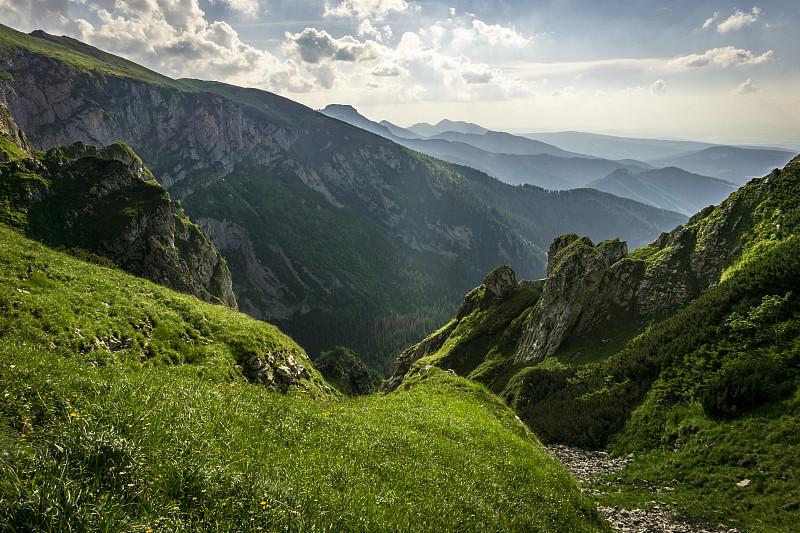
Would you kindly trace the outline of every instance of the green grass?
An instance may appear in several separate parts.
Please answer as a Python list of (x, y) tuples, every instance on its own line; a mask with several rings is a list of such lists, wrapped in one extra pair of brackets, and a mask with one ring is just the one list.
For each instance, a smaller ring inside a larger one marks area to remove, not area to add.
[[(239, 364), (254, 355), (266, 360), (269, 353), (293, 355), (306, 366), (311, 365), (300, 347), (275, 327), (220, 306), (206, 305), (193, 297), (181, 294), (115, 269), (104, 268), (52, 250), (0, 225), (0, 339), (36, 343), (62, 355), (78, 355), (88, 364), (97, 366), (152, 367), (190, 363), (193, 370), (212, 379), (245, 380)], [(306, 384), (310, 393), (317, 395), (324, 380), (315, 372)]]
[[(570, 476), (541, 450), (535, 437), (499, 401), (481, 386), (436, 370), (405, 383), (404, 391), (353, 399), (321, 394), (318, 374), (283, 395), (246, 381), (236, 363), (242, 352), (291, 351), (305, 363), (305, 355), (277, 329), (220, 306), (212, 306), (145, 281), (50, 250), (0, 226), (0, 442), (0, 531), (564, 531), (609, 531), (589, 502), (578, 493)], [(112, 337), (127, 342), (124, 348), (109, 349)]]

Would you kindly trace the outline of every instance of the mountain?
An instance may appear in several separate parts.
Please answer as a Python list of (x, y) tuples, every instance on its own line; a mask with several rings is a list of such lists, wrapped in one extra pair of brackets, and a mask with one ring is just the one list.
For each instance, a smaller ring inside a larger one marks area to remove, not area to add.
[(626, 169), (619, 169), (601, 179), (587, 184), (588, 187), (635, 200), (640, 202), (689, 215), (696, 212), (709, 205), (715, 204), (727, 197), (739, 187), (726, 181), (690, 173), (675, 167), (633, 173)]
[(383, 119), (379, 124), (385, 127), (389, 130), (390, 134), (396, 137), (410, 139), (418, 138), (420, 136), (409, 130), (395, 125)]
[[(383, 386), (390, 391), (432, 365), (453, 370), (498, 392), (543, 441), (586, 447), (610, 447), (612, 451), (635, 458), (625, 471), (626, 482), (643, 487), (641, 498), (652, 500), (653, 488), (669, 486), (684, 513), (754, 531), (792, 531), (798, 523), (794, 495), (800, 484), (800, 476), (783, 474), (796, 445), (800, 404), (800, 300), (797, 281), (800, 277), (800, 165), (799, 156), (782, 169), (750, 182), (717, 206), (706, 208), (650, 245), (629, 253), (625, 242), (611, 239), (595, 245), (591, 239), (568, 233), (552, 241), (548, 255), (548, 276), (538, 281), (517, 281), (515, 272), (505, 264), (488, 273), (483, 284), (469, 293), (454, 318), (436, 333), (404, 351), (396, 361), (394, 377)], [(613, 482), (603, 501), (618, 501)]]
[[(483, 133), (476, 134), (447, 131), (428, 138), (409, 137), (406, 130), (397, 135), (392, 132), (400, 130), (384, 120), (380, 125), (360, 115), (352, 106), (337, 106), (331, 105), (320, 111), (324, 114), (385, 137), (414, 150), (456, 164), (478, 169), (507, 183), (523, 185), (528, 184), (551, 190), (565, 190), (584, 186), (589, 182), (620, 168), (636, 171), (648, 168), (646, 164), (637, 161), (625, 162), (615, 162), (567, 152), (552, 146), (509, 134), (482, 129)], [(443, 126), (457, 124), (450, 121), (444, 121), (439, 124)]]
[(633, 159), (639, 161), (644, 161), (682, 154), (692, 151), (697, 151), (715, 146), (708, 143), (689, 141), (658, 139), (634, 138), (570, 131), (563, 132), (529, 133), (519, 134), (523, 137), (551, 144), (565, 150), (613, 160)]
[(453, 121), (445, 119), (434, 125), (426, 123), (417, 123), (405, 129), (423, 137), (431, 137), (446, 132), (455, 132), (469, 134), (481, 135), (491, 131), (475, 124), (462, 121)]
[[(624, 239), (644, 243), (681, 220), (681, 216), (623, 201), (601, 193), (572, 202), (572, 196), (529, 189), (514, 200), (514, 222), (502, 213), (510, 211), (485, 199), (508, 195), (508, 186), (481, 173), (422, 156), (388, 140), (323, 115), (294, 102), (263, 91), (198, 80), (173, 80), (69, 38), (44, 34), (26, 35), (4, 27), (0, 33), (0, 98), (36, 147), (50, 147), (80, 141), (102, 146), (122, 141), (134, 150), (226, 257), (239, 307), (252, 316), (276, 323), (314, 355), (337, 346), (348, 346), (374, 368), (385, 372), (399, 349), (423, 337), (454, 310), (462, 294), (497, 262), (509, 263), (527, 277), (544, 272), (544, 254), (538, 245), (567, 230), (587, 232), (598, 240), (621, 227)], [(562, 211), (547, 215), (555, 198), (561, 199)], [(592, 220), (584, 216), (583, 202), (591, 203)]]
[(333, 104), (329, 104), (323, 109), (319, 111), (326, 116), (340, 120), (346, 123), (388, 139), (394, 139), (395, 135), (388, 127), (370, 120), (358, 113), (356, 109), (349, 105)]
[(230, 272), (224, 260), (203, 231), (188, 219), (179, 204), (171, 201), (167, 192), (144, 166), (138, 156), (122, 143), (116, 143), (101, 149), (78, 142), (72, 145), (55, 147), (44, 153), (35, 151), (4, 107), (0, 104), (0, 161), (7, 161), (0, 173), (0, 221), (22, 230), (28, 235), (50, 245), (102, 256), (126, 271), (207, 301), (237, 307)]
[(690, 172), (722, 179), (741, 185), (753, 178), (768, 173), (775, 168), (780, 168), (787, 164), (793, 157), (794, 153), (789, 151), (757, 148), (743, 148), (727, 146), (717, 146), (700, 150), (654, 159), (648, 159), (647, 163), (657, 167), (672, 166), (678, 167)]
[(532, 155), (545, 154), (561, 157), (577, 157), (593, 159), (581, 154), (566, 151), (545, 143), (502, 132), (488, 131), (482, 134), (466, 133), (451, 131), (445, 131), (427, 139), (442, 139), (454, 142), (464, 143), (486, 151), (498, 154)]

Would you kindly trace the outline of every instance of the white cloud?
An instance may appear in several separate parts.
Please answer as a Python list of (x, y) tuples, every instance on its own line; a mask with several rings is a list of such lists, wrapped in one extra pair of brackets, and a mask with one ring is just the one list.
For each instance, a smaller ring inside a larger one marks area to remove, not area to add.
[(364, 37), (365, 36), (371, 36), (375, 37), (379, 42), (382, 38), (380, 31), (374, 27), (369, 19), (363, 19), (359, 24), (357, 31), (357, 35)]
[(258, 0), (209, 0), (211, 4), (219, 3), (227, 5), (231, 9), (249, 15), (255, 15), (258, 10)]
[(715, 48), (707, 51), (702, 54), (692, 54), (675, 58), (669, 61), (670, 65), (677, 67), (690, 68), (696, 68), (710, 66), (715, 66), (726, 67), (731, 66), (754, 65), (764, 63), (770, 60), (773, 54), (772, 49), (760, 55), (756, 55), (750, 51), (742, 49), (738, 49), (732, 46), (728, 46), (721, 48)]
[(552, 91), (551, 94), (552, 97), (573, 97), (582, 96), (585, 91), (579, 90), (572, 86), (568, 86), (561, 89)]
[[(237, 32), (226, 22), (220, 21), (208, 23), (196, 0), (117, 0), (107, 9), (91, 4), (100, 23), (96, 27), (90, 26), (82, 33), (82, 39), (105, 50), (125, 54), (135, 61), (147, 64), (170, 76), (200, 76), (246, 86), (255, 86), (279, 92), (310, 92), (316, 85), (303, 77), (295, 61), (283, 61), (266, 51), (258, 49), (241, 41)], [(324, 76), (315, 76), (324, 82)]]
[(315, 64), (328, 60), (351, 62), (358, 62), (369, 61), (380, 57), (385, 53), (386, 48), (374, 41), (368, 40), (363, 43), (351, 36), (345, 36), (339, 39), (333, 38), (327, 31), (307, 28), (302, 32), (297, 34), (285, 33), (286, 39), (284, 50), (287, 54), (306, 63)]
[(475, 19), (472, 23), (474, 30), (479, 38), (491, 45), (500, 45), (506, 47), (512, 47), (519, 48), (523, 47), (529, 43), (531, 39), (523, 37), (514, 27), (510, 28), (503, 27), (499, 25), (488, 25), (479, 20)]
[(755, 93), (760, 91), (760, 87), (753, 83), (749, 77), (744, 82), (739, 85), (736, 89), (734, 89), (733, 93), (739, 95)]
[(666, 93), (667, 89), (666, 84), (663, 79), (659, 79), (653, 83), (650, 88), (651, 93), (656, 94), (662, 94)]
[(760, 7), (754, 6), (749, 14), (738, 10), (726, 20), (717, 24), (717, 31), (721, 33), (725, 33), (738, 30), (757, 21), (761, 12)]
[(392, 63), (382, 63), (374, 67), (369, 73), (374, 76), (385, 77), (403, 77), (409, 74), (408, 70), (399, 65)]
[(383, 20), (391, 11), (400, 12), (405, 12), (420, 9), (406, 2), (405, 0), (343, 0), (339, 5), (331, 6), (326, 0), (323, 17), (330, 17), (351, 18)]
[(713, 23), (717, 20), (719, 16), (719, 12), (715, 12), (712, 17), (708, 18), (704, 23), (702, 26), (703, 29), (706, 29), (713, 25)]
[[(477, 42), (481, 44), (488, 44), (492, 46), (500, 46), (512, 48), (522, 48), (531, 42), (532, 38), (526, 38), (516, 31), (514, 27), (509, 28), (498, 25), (489, 25), (477, 19), (473, 19), (471, 23), (471, 27), (457, 27), (452, 30), (453, 37), (452, 42), (455, 47), (462, 47)], [(444, 28), (438, 23), (430, 29), (432, 30), (437, 29), (441, 33)]]

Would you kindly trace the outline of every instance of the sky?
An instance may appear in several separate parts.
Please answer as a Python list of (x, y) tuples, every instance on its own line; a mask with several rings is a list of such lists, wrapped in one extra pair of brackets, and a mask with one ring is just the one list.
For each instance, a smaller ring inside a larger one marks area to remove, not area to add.
[(172, 77), (200, 78), (265, 89), (317, 109), (332, 103), (352, 105), (371, 120), (387, 120), (401, 126), (446, 119), (468, 121), (496, 130), (527, 132), (574, 130), (625, 135), (727, 142), (800, 144), (800, 0), (769, 0), (742, 4), (705, 0), (473, 0), (463, 1), (357, 0), (0, 0), (1, 22), (21, 31), (43, 30), (58, 35), (68, 35)]

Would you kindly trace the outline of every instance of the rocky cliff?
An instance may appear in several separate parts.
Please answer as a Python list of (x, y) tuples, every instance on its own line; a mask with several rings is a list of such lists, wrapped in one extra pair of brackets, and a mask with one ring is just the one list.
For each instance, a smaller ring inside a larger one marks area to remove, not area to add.
[(45, 153), (35, 152), (4, 109), (0, 105), (0, 135), (17, 149), (6, 144), (0, 153), (7, 162), (0, 167), (2, 186), (0, 190), (0, 220), (22, 229), (30, 236), (53, 246), (81, 249), (105, 257), (124, 270), (182, 292), (194, 295), (205, 301), (221, 303), (236, 309), (230, 273), (225, 262), (205, 233), (188, 219), (179, 204), (171, 201), (167, 192), (144, 166), (140, 158), (124, 144), (116, 143), (101, 149), (81, 142), (54, 148)]
[(551, 246), (548, 256), (548, 275), (540, 302), (527, 320), (516, 355), (517, 361), (528, 362), (554, 355), (569, 338), (577, 339), (608, 335), (608, 331), (632, 320), (653, 319), (682, 308), (718, 283), (723, 270), (742, 252), (746, 232), (752, 228), (752, 213), (768, 192), (770, 176), (751, 182), (748, 190), (735, 193), (719, 206), (706, 208), (695, 215), (684, 225), (662, 235), (651, 244), (628, 255), (626, 245), (618, 241), (607, 241), (595, 247), (589, 238), (571, 234), (557, 238)]

